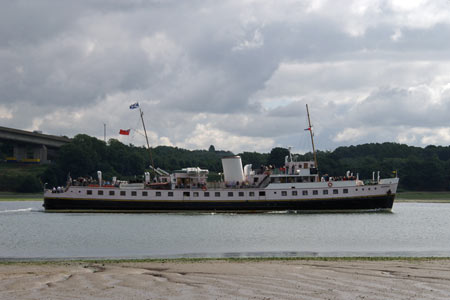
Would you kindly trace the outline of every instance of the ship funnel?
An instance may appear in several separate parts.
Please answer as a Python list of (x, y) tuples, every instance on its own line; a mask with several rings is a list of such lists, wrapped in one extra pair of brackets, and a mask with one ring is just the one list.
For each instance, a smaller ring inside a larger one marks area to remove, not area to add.
[(99, 186), (102, 186), (102, 172), (101, 171), (97, 171), (98, 179)]
[(244, 175), (242, 165), (241, 157), (239, 156), (230, 156), (226, 157), (222, 157), (222, 163), (224, 174), (224, 176), (225, 182), (232, 183), (240, 183), (244, 181)]
[(148, 172), (146, 172), (144, 173), (145, 177), (145, 183), (148, 184), (150, 183), (150, 173)]

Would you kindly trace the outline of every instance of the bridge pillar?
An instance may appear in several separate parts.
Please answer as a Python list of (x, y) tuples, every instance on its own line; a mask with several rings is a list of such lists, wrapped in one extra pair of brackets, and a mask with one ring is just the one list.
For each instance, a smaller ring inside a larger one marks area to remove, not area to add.
[(46, 163), (48, 162), (47, 155), (47, 147), (44, 145), (23, 145), (15, 144), (13, 150), (13, 155), (17, 162), (40, 163)]
[(22, 160), (27, 158), (27, 150), (25, 146), (21, 145), (15, 144), (13, 150), (13, 156), (16, 161), (22, 161)]
[(47, 147), (44, 145), (39, 146), (41, 147), (36, 147), (34, 150), (34, 157), (40, 159), (40, 163), (46, 163), (47, 161)]

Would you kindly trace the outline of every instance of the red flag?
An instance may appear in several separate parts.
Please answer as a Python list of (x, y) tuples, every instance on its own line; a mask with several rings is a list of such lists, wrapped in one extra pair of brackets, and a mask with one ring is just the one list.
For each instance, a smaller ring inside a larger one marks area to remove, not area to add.
[(307, 127), (309, 128), (303, 129), (306, 131), (311, 131), (311, 127)]
[(130, 131), (130, 129), (126, 130), (120, 129), (119, 134), (124, 135), (129, 135)]

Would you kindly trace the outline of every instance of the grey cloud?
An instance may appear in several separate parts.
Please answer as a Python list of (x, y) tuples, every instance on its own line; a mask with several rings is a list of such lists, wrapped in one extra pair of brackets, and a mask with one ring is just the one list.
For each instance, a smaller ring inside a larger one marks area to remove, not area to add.
[[(309, 150), (299, 139), (306, 124), (305, 103), (309, 103), (319, 145), (326, 150), (343, 144), (379, 141), (396, 141), (399, 134), (413, 127), (446, 127), (450, 106), (449, 92), (445, 90), (449, 55), (449, 26), (441, 20), (419, 27), (401, 21), (407, 18), (384, 1), (374, 6), (378, 9), (361, 16), (329, 1), (317, 11), (307, 12), (310, 3), (278, 4), (204, 1), (73, 1), (37, 0), (33, 1), (4, 1), (0, 14), (0, 111), (11, 111), (13, 118), (0, 116), (0, 124), (20, 128), (42, 127), (49, 132), (71, 135), (81, 132), (97, 135), (102, 121), (108, 122), (112, 132), (123, 126), (134, 126), (136, 117), (126, 109), (135, 99), (142, 102), (150, 128), (159, 137), (168, 137), (172, 143), (179, 145), (195, 145), (195, 138), (185, 141), (202, 125), (213, 132), (246, 139), (248, 146), (252, 139)], [(360, 129), (370, 133), (354, 139), (337, 141), (336, 137), (347, 128)], [(402, 33), (396, 41), (391, 38), (396, 30)], [(360, 35), (350, 36), (351, 25)]]
[(416, 92), (412, 92), (402, 88), (381, 88), (369, 96), (364, 102), (359, 105), (355, 106), (351, 114), (355, 116), (359, 124), (376, 124), (390, 126), (421, 126), (428, 127), (439, 126), (446, 123), (450, 110), (450, 102), (448, 97), (439, 102), (434, 103), (429, 101), (432, 96), (429, 90), (425, 90)]

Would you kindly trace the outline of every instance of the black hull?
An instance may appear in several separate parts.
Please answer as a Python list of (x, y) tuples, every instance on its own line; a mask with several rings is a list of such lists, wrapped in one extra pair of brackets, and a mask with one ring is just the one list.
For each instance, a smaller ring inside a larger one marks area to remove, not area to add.
[(308, 199), (284, 201), (278, 200), (250, 201), (149, 201), (115, 200), (83, 199), (51, 198), (44, 198), (44, 206), (46, 211), (53, 212), (238, 212), (255, 212), (288, 211), (321, 212), (326, 211), (354, 211), (387, 210), (392, 209), (395, 196), (394, 194), (380, 196), (364, 197), (306, 200)]

